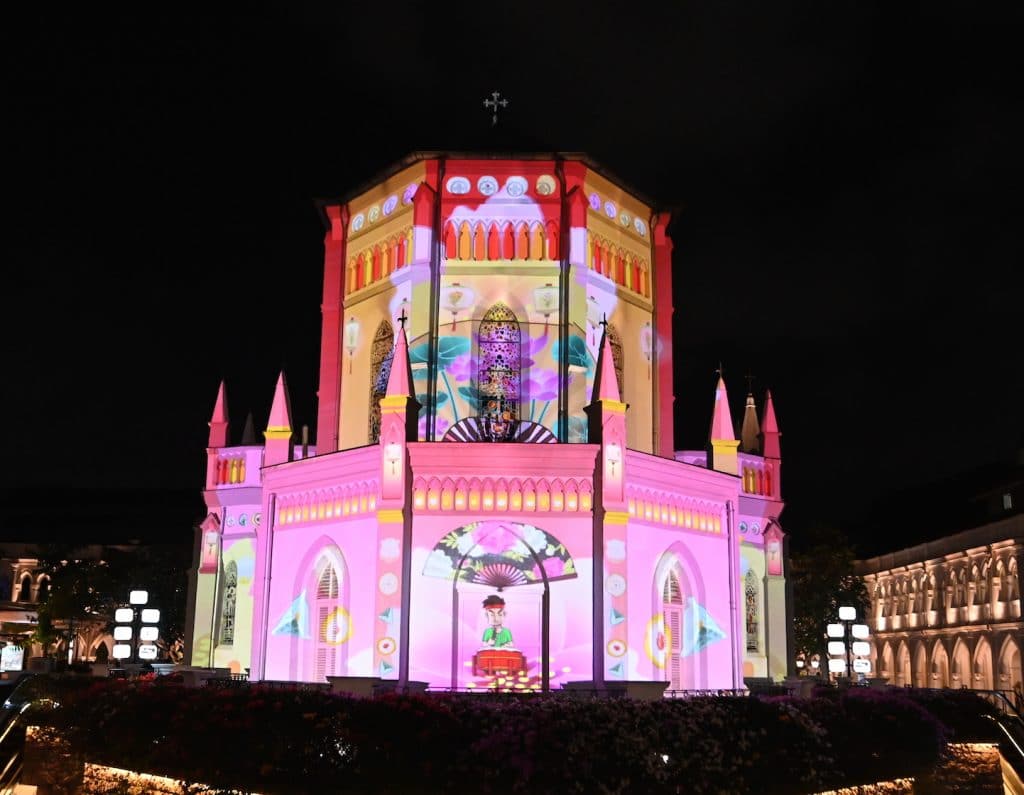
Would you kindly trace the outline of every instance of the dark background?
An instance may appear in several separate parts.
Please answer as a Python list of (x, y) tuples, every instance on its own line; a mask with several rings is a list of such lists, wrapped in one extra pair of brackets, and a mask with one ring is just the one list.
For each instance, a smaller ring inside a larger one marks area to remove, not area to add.
[[(897, 547), (946, 528), (905, 521), (888, 528), (876, 501), (906, 488), (1014, 457), (1023, 447), (1021, 349), (1021, 10), (1008, 4), (720, 2), (481, 4), (342, 3), (196, 11), (179, 6), (109, 11), (96, 7), (7, 12), (3, 101), (4, 262), (0, 330), (3, 359), (3, 538), (47, 525), (81, 538), (121, 523), (140, 535), (185, 533), (200, 515), (207, 421), (222, 377), (237, 433), (248, 410), (263, 428), (278, 370), (287, 369), (295, 428), (315, 422), (323, 238), (313, 199), (345, 194), (408, 152), (421, 149), (584, 151), (637, 190), (674, 209), (677, 447), (702, 447), (708, 431), (717, 363), (723, 361), (735, 420), (739, 421), (749, 371), (760, 406), (765, 387), (772, 388), (783, 437), (786, 527), (795, 539), (816, 521), (847, 527), (864, 552)], [(481, 102), (496, 89), (511, 100), (496, 129)]]

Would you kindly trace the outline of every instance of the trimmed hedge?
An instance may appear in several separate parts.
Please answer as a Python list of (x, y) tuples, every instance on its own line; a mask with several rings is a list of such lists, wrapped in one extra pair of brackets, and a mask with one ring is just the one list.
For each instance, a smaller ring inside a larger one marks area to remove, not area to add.
[(225, 789), (269, 793), (444, 793), (463, 790), (484, 793), (584, 792), (589, 793), (802, 793), (905, 775), (934, 767), (952, 730), (930, 712), (963, 708), (933, 697), (930, 707), (901, 691), (850, 690), (812, 699), (738, 697), (681, 699), (652, 702), (572, 697), (565, 694), (504, 696), (387, 695), (365, 700), (315, 691), (272, 689), (255, 684), (245, 688), (186, 688), (167, 676), (151, 681), (97, 680), (91, 687), (71, 693), (61, 709), (38, 713), (37, 721), (61, 727), (75, 749), (94, 762), (211, 784)]

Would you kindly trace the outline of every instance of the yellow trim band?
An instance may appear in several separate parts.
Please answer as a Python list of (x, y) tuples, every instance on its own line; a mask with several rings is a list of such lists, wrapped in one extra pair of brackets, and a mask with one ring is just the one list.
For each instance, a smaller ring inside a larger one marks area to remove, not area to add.
[(404, 515), (402, 510), (398, 509), (379, 509), (377, 512), (377, 518), (380, 523), (391, 524), (400, 524), (404, 522)]
[(628, 512), (622, 511), (606, 511), (604, 517), (604, 523), (612, 525), (627, 525), (629, 518)]

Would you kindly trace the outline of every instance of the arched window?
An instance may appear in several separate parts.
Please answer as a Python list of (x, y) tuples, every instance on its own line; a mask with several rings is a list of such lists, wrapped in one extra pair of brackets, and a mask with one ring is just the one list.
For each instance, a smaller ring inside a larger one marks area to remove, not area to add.
[(670, 571), (664, 585), (662, 597), (662, 607), (664, 627), (669, 643), (666, 665), (669, 676), (669, 690), (682, 690), (682, 668), (681, 655), (683, 635), (683, 600), (679, 577), (675, 571)]
[(339, 644), (337, 611), (341, 608), (340, 597), (340, 583), (338, 573), (330, 561), (325, 558), (321, 560), (318, 577), (314, 613), (316, 623), (315, 677), (317, 681), (324, 681), (326, 676), (339, 674), (338, 649)]
[(237, 582), (237, 562), (231, 561), (225, 566), (221, 606), (221, 626), (220, 641), (221, 645), (229, 646), (233, 645), (234, 635)]
[(480, 398), (481, 413), (509, 420), (517, 420), (519, 415), (521, 351), (521, 336), (520, 327), (515, 315), (505, 303), (497, 303), (483, 316), (478, 333), (478, 387)]
[(36, 601), (41, 603), (47, 601), (50, 591), (50, 577), (46, 575), (39, 577)]
[(758, 622), (759, 608), (759, 590), (757, 578), (753, 570), (749, 570), (744, 578), (746, 630), (746, 648), (748, 652), (759, 652)]
[(16, 601), (21, 602), (31, 602), (31, 591), (32, 579), (30, 573), (24, 573), (21, 578), (19, 590)]
[(380, 399), (385, 396), (394, 353), (394, 334), (392, 324), (385, 319), (379, 325), (376, 331), (371, 350), (370, 406), (369, 415), (369, 429), (368, 442), (372, 444), (379, 440), (381, 421)]
[(619, 333), (613, 324), (608, 323), (606, 327), (614, 365), (620, 399), (624, 398), (624, 364), (623, 349)]

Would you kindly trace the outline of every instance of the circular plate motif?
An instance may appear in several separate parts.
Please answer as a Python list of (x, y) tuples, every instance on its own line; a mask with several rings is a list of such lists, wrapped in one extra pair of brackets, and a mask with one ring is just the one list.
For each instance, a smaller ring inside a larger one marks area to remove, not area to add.
[(378, 640), (376, 646), (378, 653), (385, 656), (393, 653), (396, 649), (397, 645), (394, 639), (390, 637), (383, 637)]
[(468, 193), (471, 187), (469, 180), (464, 177), (452, 177), (447, 182), (447, 189), (451, 194), (460, 195)]
[(480, 193), (486, 196), (490, 196), (497, 192), (499, 186), (497, 180), (492, 176), (483, 176), (478, 179), (477, 186)]
[(618, 215), (617, 209), (614, 203), (610, 201), (607, 201), (604, 206), (605, 214), (610, 218), (614, 219)]
[(416, 184), (412, 184), (407, 187), (403, 193), (402, 200), (403, 204), (407, 205), (412, 203), (414, 197), (418, 187)]
[(245, 526), (248, 522), (248, 518), (247, 514), (239, 514), (238, 521), (238, 526)]
[(398, 202), (398, 197), (393, 195), (386, 200), (383, 205), (382, 210), (384, 215), (387, 216), (391, 214), (397, 206)]
[(618, 639), (614, 639), (609, 641), (606, 648), (609, 655), (613, 657), (621, 657), (626, 653), (627, 647), (624, 641)]
[(589, 203), (592, 210), (599, 211), (601, 208), (601, 199), (597, 193), (592, 193), (589, 197)]
[(357, 232), (361, 230), (365, 223), (365, 219), (364, 214), (360, 213), (353, 217), (352, 222), (352, 227), (353, 231)]
[(626, 592), (626, 582), (625, 578), (618, 574), (610, 574), (606, 580), (606, 591), (613, 596), (620, 596)]
[(344, 607), (337, 607), (327, 615), (322, 623), (320, 636), (330, 645), (336, 646), (345, 643), (351, 635), (351, 622), (349, 612)]
[(373, 223), (377, 221), (380, 217), (381, 213), (380, 206), (374, 205), (369, 209), (368, 214), (368, 218), (369, 222)]
[(620, 222), (624, 227), (628, 228), (632, 221), (632, 217), (628, 213), (624, 212), (620, 214)]
[(398, 591), (398, 579), (396, 575), (392, 573), (386, 573), (379, 578), (379, 590), (385, 595), (392, 595)]
[(536, 186), (536, 191), (538, 195), (546, 196), (551, 195), (555, 192), (556, 184), (554, 178), (550, 175), (542, 175), (537, 179)]
[(646, 225), (639, 217), (634, 220), (634, 227), (637, 233), (642, 236), (646, 236)]
[(262, 513), (253, 513), (253, 524), (257, 526), (261, 525), (262, 519)]
[(524, 177), (516, 176), (508, 179), (505, 186), (507, 194), (512, 197), (518, 197), (523, 195), (527, 192), (528, 184)]
[(748, 526), (746, 522), (741, 521), (739, 524), (739, 529), (741, 533), (747, 533), (748, 529)]

